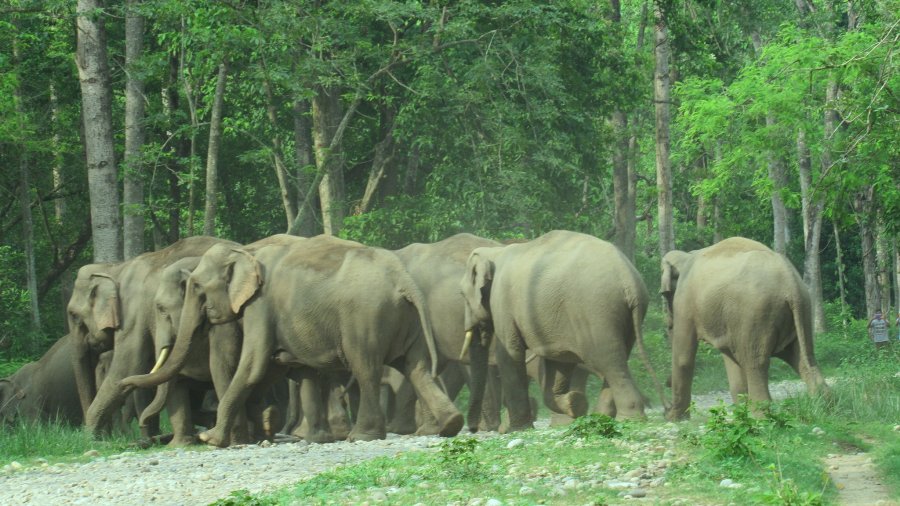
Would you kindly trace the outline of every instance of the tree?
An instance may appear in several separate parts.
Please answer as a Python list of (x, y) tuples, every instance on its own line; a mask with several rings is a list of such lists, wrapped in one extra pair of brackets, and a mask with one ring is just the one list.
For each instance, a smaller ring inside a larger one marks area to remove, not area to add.
[(107, 54), (103, 4), (100, 0), (78, 0), (77, 5), (77, 43), (76, 62), (81, 83), (85, 146), (90, 194), (91, 216), (95, 262), (121, 262), (121, 221), (119, 217), (119, 194), (117, 182), (117, 170), (112, 130), (111, 91)]
[(669, 114), (670, 94), (669, 43), (665, 15), (659, 1), (656, 1), (654, 13), (655, 18), (654, 31), (655, 46), (654, 53), (655, 62), (654, 81), (654, 91), (656, 142), (656, 156), (659, 244), (659, 253), (661, 257), (671, 250), (675, 249), (674, 224), (672, 196), (672, 179), (670, 160)]
[(138, 64), (142, 53), (144, 30), (144, 19), (138, 10), (142, 0), (126, 0), (126, 20), (125, 24), (126, 50), (125, 62), (127, 71), (126, 90), (124, 173), (123, 206), (123, 255), (126, 260), (144, 252), (144, 232), (145, 226), (144, 211), (143, 168), (142, 149), (144, 142), (144, 82)]

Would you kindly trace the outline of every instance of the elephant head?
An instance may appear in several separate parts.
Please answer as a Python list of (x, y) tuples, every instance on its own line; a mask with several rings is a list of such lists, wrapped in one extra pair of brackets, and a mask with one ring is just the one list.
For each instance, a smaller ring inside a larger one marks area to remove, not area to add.
[(73, 366), (80, 400), (85, 414), (95, 394), (97, 386), (94, 382), (94, 370), (95, 361), (92, 357), (104, 351), (112, 349), (115, 331), (121, 327), (120, 313), (121, 303), (118, 284), (115, 277), (118, 266), (110, 264), (89, 264), (79, 269), (67, 308), (67, 316), (73, 344)]
[(204, 326), (230, 323), (240, 318), (243, 308), (259, 290), (262, 284), (260, 265), (250, 253), (243, 249), (225, 244), (218, 244), (211, 247), (200, 259), (195, 269), (189, 274), (181, 271), (176, 275), (185, 277), (184, 297), (174, 345), (170, 356), (164, 364), (158, 364), (155, 371), (147, 375), (129, 377), (122, 384), (125, 388), (137, 387), (148, 388), (171, 380), (183, 367), (196, 337), (202, 335)]
[(153, 370), (157, 370), (167, 358), (175, 341), (179, 325), (189, 277), (200, 261), (201, 256), (185, 258), (174, 263), (165, 268), (160, 277), (160, 282), (153, 300), (155, 319), (154, 325), (155, 329), (154, 335), (156, 354), (159, 359)]
[(26, 395), (25, 391), (18, 386), (15, 382), (7, 378), (5, 379), (0, 379), (0, 422), (6, 425), (14, 423), (17, 416), (20, 403), (22, 402)]
[(663, 258), (661, 262), (661, 271), (662, 269), (660, 288), (660, 293), (664, 298), (666, 303), (664, 307), (665, 309), (667, 329), (671, 330), (673, 325), (673, 299), (677, 288), (677, 284), (680, 276), (685, 275), (693, 262), (694, 254), (678, 250), (674, 250), (667, 253)]
[[(495, 268), (491, 253), (498, 248), (477, 248), (470, 255), (467, 261), (466, 270), (460, 283), (460, 288), (466, 303), (465, 310), (465, 329), (467, 333), (490, 328), (492, 325), (490, 305), (490, 298)], [(467, 337), (467, 341), (471, 338)]]

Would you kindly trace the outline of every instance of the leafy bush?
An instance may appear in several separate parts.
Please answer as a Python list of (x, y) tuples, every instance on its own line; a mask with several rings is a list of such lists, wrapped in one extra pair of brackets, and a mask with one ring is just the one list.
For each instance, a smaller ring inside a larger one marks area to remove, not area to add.
[(444, 469), (454, 477), (459, 478), (463, 478), (467, 477), (472, 478), (481, 475), (481, 465), (475, 455), (475, 451), (478, 446), (478, 440), (470, 437), (457, 437), (442, 442), (439, 455), (441, 462), (445, 465)]
[(610, 438), (622, 435), (621, 424), (612, 418), (606, 415), (597, 413), (594, 413), (576, 418), (569, 426), (565, 433), (565, 437), (574, 437), (587, 439), (599, 437)]

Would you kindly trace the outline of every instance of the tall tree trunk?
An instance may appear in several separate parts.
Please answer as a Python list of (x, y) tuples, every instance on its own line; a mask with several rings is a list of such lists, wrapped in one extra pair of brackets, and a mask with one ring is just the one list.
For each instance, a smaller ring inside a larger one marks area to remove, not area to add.
[(404, 191), (407, 195), (413, 195), (417, 193), (418, 183), (418, 174), (420, 162), (421, 160), (419, 147), (415, 144), (410, 150), (407, 159), (406, 168), (403, 185)]
[(264, 76), (263, 83), (267, 101), (266, 107), (267, 117), (273, 132), (272, 145), (272, 151), (276, 175), (278, 180), (282, 203), (285, 212), (287, 225), (285, 230), (290, 230), (293, 220), (297, 214), (295, 200), (292, 194), (292, 189), (289, 180), (287, 168), (284, 158), (282, 141), (278, 133), (277, 112), (274, 95), (265, 62), (263, 61)]
[(875, 239), (877, 270), (878, 270), (876, 278), (879, 289), (880, 308), (885, 316), (892, 314), (891, 307), (891, 279), (890, 270), (889, 243), (886, 229), (883, 219), (879, 218), (875, 231), (876, 233)]
[(344, 190), (342, 168), (343, 161), (340, 147), (332, 148), (332, 139), (341, 120), (340, 101), (340, 94), (336, 88), (320, 88), (313, 99), (312, 106), (313, 119), (312, 132), (317, 170), (322, 176), (319, 186), (319, 192), (324, 233), (331, 235), (338, 235), (344, 216)]
[(806, 141), (805, 130), (800, 128), (797, 135), (797, 152), (802, 205), (805, 255), (804, 270), (804, 279), (808, 285), (811, 297), (814, 320), (814, 328), (816, 332), (824, 332), (826, 324), (821, 276), (820, 246), (823, 208), (820, 193), (815, 191), (812, 185), (812, 176), (810, 154)]
[[(166, 137), (173, 137), (176, 130), (174, 112), (179, 109), (179, 97), (178, 90), (180, 59), (173, 53), (169, 59), (169, 73), (168, 84), (162, 93), (163, 105), (167, 126)], [(179, 173), (175, 170), (168, 171), (169, 194), (172, 204), (169, 209), (168, 217), (167, 240), (168, 244), (176, 242), (181, 236), (180, 223), (181, 216), (180, 209), (182, 196), (179, 181)], [(181, 140), (175, 142), (174, 155), (182, 160), (187, 156), (189, 150), (185, 141)], [(167, 244), (159, 244), (158, 250)]]
[(206, 177), (206, 197), (204, 223), (204, 235), (215, 236), (215, 223), (217, 208), (218, 161), (221, 137), (223, 126), (224, 98), (228, 71), (226, 62), (222, 61), (218, 68), (217, 82), (212, 106), (207, 156)]
[(77, 44), (76, 63), (78, 68), (82, 95), (82, 114), (84, 126), (94, 252), (94, 262), (117, 262), (122, 260), (120, 245), (119, 191), (117, 184), (117, 171), (112, 130), (111, 95), (104, 23), (103, 5), (101, 0), (77, 0)]
[(127, 73), (126, 90), (125, 134), (123, 209), (123, 255), (126, 260), (144, 252), (144, 231), (145, 227), (144, 206), (143, 171), (141, 151), (144, 141), (143, 121), (145, 108), (144, 103), (144, 82), (135, 66), (141, 57), (144, 27), (144, 18), (136, 11), (142, 0), (128, 0), (126, 14), (126, 56), (125, 61)]
[(839, 229), (836, 221), (832, 221), (834, 242), (835, 240), (836, 257), (835, 261), (837, 266), (838, 284), (841, 309), (842, 314), (846, 314), (847, 309), (847, 305), (845, 283), (845, 270), (843, 262), (843, 254), (840, 237)]
[(315, 166), (314, 154), (312, 148), (310, 113), (310, 103), (305, 100), (295, 100), (293, 107), (295, 155), (297, 165), (295, 178), (297, 186), (296, 191), (297, 199), (296, 204), (298, 211), (297, 218), (302, 222), (294, 224), (288, 229), (296, 229), (300, 236), (310, 237), (317, 234), (314, 196), (306, 191), (311, 185), (313, 179), (310, 175), (310, 168)]
[[(636, 205), (631, 192), (631, 185), (628, 162), (629, 150), (628, 120), (626, 114), (617, 106), (612, 115), (611, 121), (615, 140), (612, 152), (613, 180), (615, 211), (615, 243), (618, 247), (630, 260), (634, 261), (636, 228)], [(610, 0), (612, 22), (621, 24), (621, 10), (619, 0)]]
[[(191, 130), (189, 146), (188, 187), (188, 208), (187, 227), (186, 236), (194, 236), (194, 223), (195, 205), (196, 201), (195, 194), (198, 156), (197, 141), (197, 136), (199, 129), (199, 117), (197, 109), (196, 99), (190, 76), (185, 68), (185, 58), (186, 60), (185, 48), (182, 46), (179, 59), (179, 73), (185, 93), (185, 97), (187, 101), (191, 122)], [(186, 32), (186, 21), (182, 16), (181, 23), (182, 32)]]
[(670, 47), (667, 35), (667, 28), (663, 13), (660, 6), (655, 4), (655, 59), (654, 94), (656, 125), (656, 167), (657, 173), (659, 240), (659, 253), (661, 257), (671, 250), (675, 249), (671, 170), (670, 163), (669, 112), (670, 94), (669, 53)]
[(374, 150), (374, 154), (363, 196), (361, 200), (354, 211), (355, 214), (362, 214), (370, 210), (383, 181), (385, 180), (387, 167), (391, 164), (394, 156), (394, 139), (393, 135), (394, 111), (389, 107), (383, 107), (381, 112), (382, 140), (377, 143)]
[[(59, 132), (61, 127), (59, 116), (60, 112), (57, 94), (55, 85), (52, 81), (49, 85), (49, 94), (51, 118), (53, 153), (52, 179), (53, 183), (54, 193), (59, 192), (64, 184), (63, 171), (63, 159), (61, 151), (61, 140)], [(54, 199), (54, 215), (58, 224), (62, 222), (66, 209), (66, 199), (60, 195), (56, 195)]]
[[(41, 323), (35, 263), (33, 217), (31, 210), (32, 199), (29, 169), (28, 151), (24, 144), (20, 148), (18, 198), (20, 205), (23, 241), (25, 249), (26, 275), (27, 288), (31, 304), (32, 330), (40, 330)], [(17, 86), (14, 91), (14, 98), (15, 109), (18, 117), (22, 122), (25, 117), (24, 97), (21, 88)], [(17, 40), (13, 39), (13, 60), (16, 66), (21, 65), (19, 50)], [(32, 352), (36, 351), (37, 347), (34, 341), (27, 342), (26, 349)], [(24, 124), (20, 131), (25, 131)], [(36, 333), (30, 337), (37, 338)]]
[(876, 309), (881, 309), (881, 293), (877, 283), (878, 270), (875, 247), (875, 237), (874, 208), (873, 197), (874, 189), (870, 184), (867, 188), (857, 193), (854, 203), (854, 212), (859, 228), (862, 254), (867, 317), (871, 317)]
[(893, 272), (894, 300), (895, 310), (900, 318), (900, 251), (898, 249), (896, 236), (892, 241)]

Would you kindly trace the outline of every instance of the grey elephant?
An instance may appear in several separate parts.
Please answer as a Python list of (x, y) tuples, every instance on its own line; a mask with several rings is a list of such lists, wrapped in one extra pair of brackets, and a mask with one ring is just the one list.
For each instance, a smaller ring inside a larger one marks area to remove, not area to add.
[[(162, 270), (169, 264), (182, 258), (202, 255), (209, 247), (222, 241), (211, 237), (188, 237), (158, 251), (146, 253), (119, 264), (90, 264), (79, 269), (67, 309), (73, 344), (72, 358), (79, 399), (85, 412), (85, 426), (90, 433), (97, 433), (108, 428), (113, 414), (124, 403), (127, 391), (119, 386), (119, 381), (128, 376), (147, 372), (153, 366), (155, 321), (154, 298)], [(99, 353), (113, 349), (114, 353), (106, 378), (101, 385), (95, 385), (94, 369)], [(142, 410), (152, 400), (153, 392), (148, 390), (133, 393), (144, 397), (137, 409)]]
[(83, 416), (81, 406), (77, 394), (71, 360), (72, 346), (71, 336), (66, 335), (56, 341), (52, 347), (37, 361), (26, 364), (13, 374), (0, 380), (0, 420), (9, 424), (19, 419), (30, 422), (56, 422), (74, 426), (82, 424)]
[(125, 379), (123, 385), (150, 386), (169, 379), (180, 368), (194, 345), (194, 330), (206, 322), (215, 325), (229, 322), (243, 315), (244, 340), (238, 369), (227, 391), (220, 400), (216, 427), (200, 435), (200, 439), (215, 446), (227, 446), (236, 414), (253, 389), (285, 374), (287, 368), (338, 370), (350, 370), (360, 387), (360, 408), (349, 440), (368, 440), (386, 437), (385, 424), (379, 401), (382, 366), (387, 363), (400, 367), (408, 376), (419, 394), (442, 425), (442, 436), (456, 435), (463, 423), (462, 415), (434, 382), (432, 367), (436, 360), (431, 324), (424, 310), (423, 296), (394, 253), (327, 236), (319, 236), (292, 245), (268, 246), (252, 254), (239, 248), (212, 246), (189, 279), (178, 337), (170, 358), (157, 373)]
[(733, 237), (696, 251), (671, 251), (662, 258), (661, 293), (665, 300), (668, 326), (671, 330), (672, 346), (672, 378), (673, 405), (666, 415), (669, 420), (685, 419), (691, 399), (691, 387), (698, 341), (706, 341), (722, 353), (732, 396), (736, 403), (740, 394), (748, 394), (751, 401), (769, 401), (768, 370), (771, 356), (781, 358), (795, 369), (812, 393), (824, 390), (825, 383), (814, 356), (811, 305), (808, 289), (789, 260), (760, 243), (746, 238)]
[[(433, 324), (437, 349), (441, 362), (441, 369), (446, 362), (473, 363), (469, 380), (471, 395), (467, 419), (469, 428), (472, 432), (477, 430), (482, 417), (483, 399), (486, 387), (489, 356), (487, 342), (477, 339), (464, 351), (465, 302), (459, 289), (458, 281), (465, 270), (467, 257), (477, 247), (499, 247), (501, 243), (466, 233), (460, 233), (434, 243), (414, 243), (395, 251), (424, 295), (427, 311)], [(396, 384), (395, 413), (408, 415), (394, 418), (391, 431), (399, 433), (436, 434), (439, 428), (427, 410), (420, 410), (424, 422), (416, 428), (414, 424), (414, 391), (408, 384)], [(495, 422), (485, 429), (495, 430), (499, 424), (499, 414), (495, 409), (488, 412), (488, 422)], [(491, 394), (499, 386), (493, 383), (490, 387)]]
[(547, 369), (544, 402), (553, 411), (576, 417), (586, 413), (587, 403), (584, 392), (569, 390), (571, 375), (578, 364), (605, 378), (603, 397), (610, 399), (603, 409), (607, 414), (624, 418), (644, 417), (644, 402), (626, 363), (636, 341), (646, 362), (641, 329), (648, 302), (647, 290), (636, 269), (616, 247), (607, 242), (585, 234), (557, 230), (528, 242), (493, 248), (477, 248), (470, 255), (460, 286), (466, 300), (465, 329), (471, 330), (480, 326), (492, 327), (496, 343), (496, 360), (499, 368), (504, 398), (509, 413), (509, 431), (533, 427), (527, 392), (526, 351), (543, 358)]

